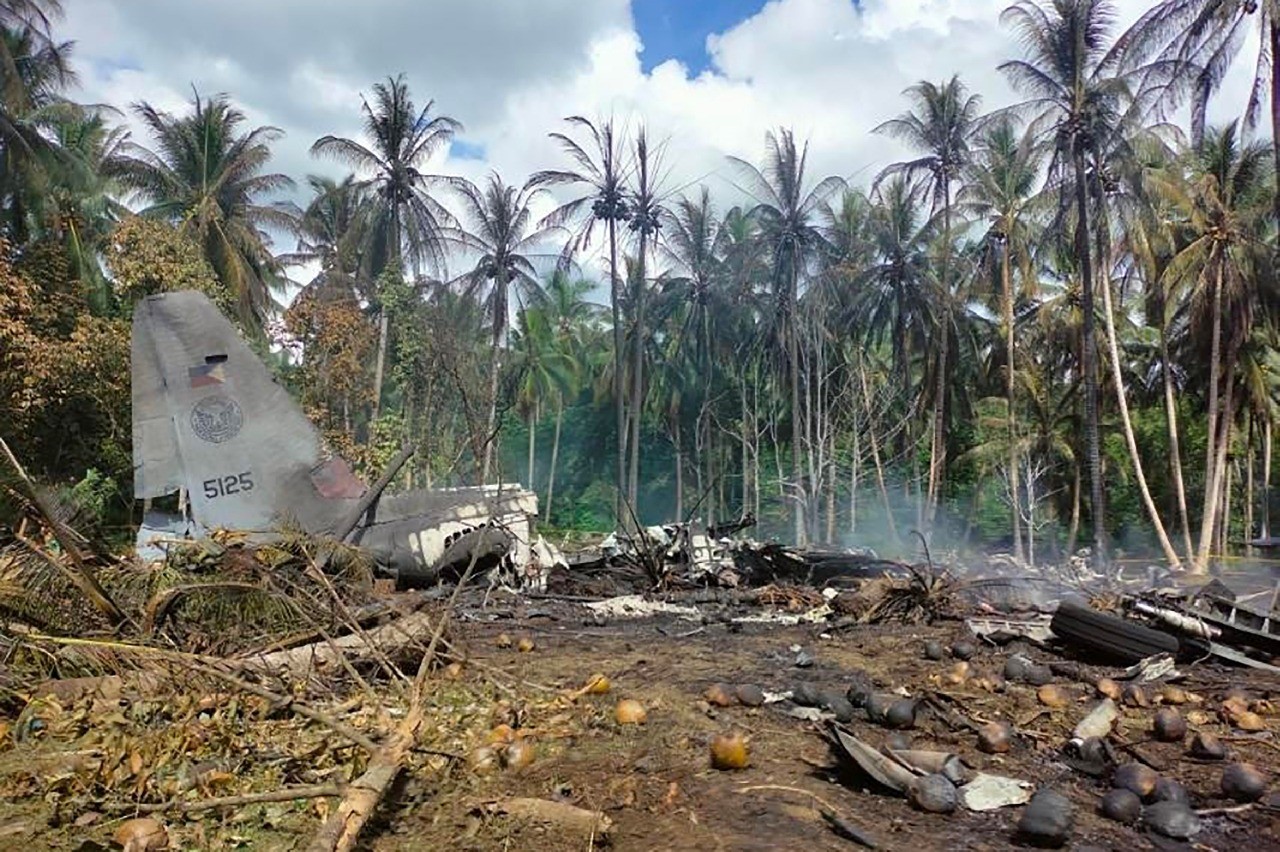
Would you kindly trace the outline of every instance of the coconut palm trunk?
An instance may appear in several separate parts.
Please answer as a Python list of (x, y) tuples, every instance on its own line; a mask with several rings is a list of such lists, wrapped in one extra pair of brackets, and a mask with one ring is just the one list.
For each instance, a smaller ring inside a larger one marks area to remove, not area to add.
[(1268, 30), (1270, 78), (1270, 98), (1273, 154), (1275, 167), (1276, 190), (1273, 196), (1274, 214), (1277, 220), (1280, 221), (1280, 18), (1276, 17), (1279, 10), (1273, 9)]
[(1167, 327), (1163, 322), (1160, 329), (1160, 343), (1167, 428), (1170, 445), (1170, 465), (1183, 539), (1183, 547), (1188, 560), (1195, 561), (1195, 550), (1192, 542), (1190, 521), (1188, 512), (1180, 446), (1180, 434), (1170, 358), (1168, 348)]
[(564, 409), (563, 400), (557, 396), (557, 408), (553, 438), (553, 442), (548, 480), (545, 514), (548, 523), (552, 522), (552, 517), (555, 482), (557, 468)]
[(526, 487), (535, 491), (534, 483), (536, 446), (536, 428), (538, 420), (537, 407), (535, 403), (530, 414), (528, 425), (527, 472)]
[(672, 431), (675, 456), (675, 522), (684, 522), (684, 483), (683, 479), (684, 469), (684, 457), (680, 426), (677, 420)]
[(1015, 559), (1022, 560), (1024, 556), (1021, 523), (1021, 506), (1019, 476), (1015, 401), (1014, 304), (1009, 245), (1010, 240), (1007, 235), (1001, 253), (1002, 296), (1006, 350), (1006, 370), (1008, 465), (1010, 481), (1010, 496)]
[(876, 474), (878, 489), (882, 498), (886, 521), (892, 538), (895, 543), (899, 541), (899, 537), (894, 519), (892, 506), (885, 480), (883, 464), (881, 459), (872, 416), (872, 410), (870, 393), (864, 369), (860, 363), (858, 368), (863, 400), (864, 410), (868, 418), (866, 433), (869, 441), (872, 458)]
[(947, 371), (951, 314), (950, 263), (952, 233), (951, 214), (950, 181), (944, 176), (942, 180), (943, 204), (943, 242), (940, 266), (942, 311), (939, 333), (938, 356), (938, 369), (936, 379), (927, 503), (926, 528), (932, 529), (935, 519), (942, 486), (946, 453), (945, 419), (946, 411)]
[[(378, 313), (379, 338), (375, 366), (375, 387), (374, 402), (372, 412), (372, 419), (375, 423), (380, 415), (389, 332), (389, 319), (385, 308), (380, 307)], [(373, 431), (371, 427), (369, 437), (369, 441), (373, 440)]]
[(1193, 569), (1194, 573), (1206, 573), (1216, 519), (1219, 471), (1217, 469), (1218, 415), (1221, 366), (1220, 362), (1222, 332), (1221, 319), (1224, 258), (1219, 258), (1213, 284), (1211, 316), (1212, 330), (1211, 334), (1209, 392), (1207, 411), (1207, 438), (1204, 499), (1199, 544)]
[(1272, 459), (1272, 424), (1270, 407), (1268, 405), (1264, 421), (1263, 453), (1262, 505), (1261, 524), (1260, 534), (1263, 539), (1270, 538), (1270, 490)]
[(1081, 272), (1082, 342), (1081, 365), (1085, 395), (1084, 405), (1086, 449), (1086, 461), (1090, 482), (1090, 508), (1093, 531), (1094, 559), (1105, 563), (1105, 509), (1103, 499), (1099, 427), (1099, 391), (1096, 364), (1096, 343), (1093, 274), (1089, 229), (1088, 195), (1083, 140), (1078, 138), (1073, 141), (1075, 198), (1077, 216), (1075, 242)]
[(638, 490), (640, 451), (640, 435), (644, 390), (643, 363), (644, 359), (646, 280), (646, 256), (648, 247), (647, 228), (640, 227), (637, 289), (635, 301), (634, 336), (632, 354), (632, 384), (630, 406), (630, 435), (628, 441), (630, 458), (627, 478), (630, 512), (635, 514), (636, 522), (639, 523)]
[(1249, 421), (1244, 465), (1245, 465), (1244, 509), (1245, 513), (1244, 522), (1245, 540), (1251, 539), (1253, 535), (1254, 515), (1254, 508), (1256, 504), (1255, 479), (1255, 427), (1254, 418), (1250, 417)]
[(792, 469), (794, 493), (793, 507), (793, 532), (796, 545), (801, 546), (805, 544), (806, 517), (802, 457), (800, 444), (804, 434), (803, 413), (800, 402), (800, 365), (797, 322), (798, 302), (796, 291), (798, 280), (797, 259), (793, 253), (788, 263), (787, 274), (789, 278), (787, 285), (787, 320), (786, 327), (792, 419)]
[(610, 258), (611, 307), (613, 347), (613, 387), (615, 407), (616, 451), (616, 486), (615, 512), (616, 524), (623, 526), (625, 516), (623, 502), (627, 489), (627, 433), (626, 406), (624, 388), (624, 338), (621, 314), (621, 297), (617, 266), (616, 220), (610, 217), (607, 224)]
[(502, 354), (506, 348), (508, 324), (507, 309), (507, 295), (508, 283), (506, 271), (500, 263), (497, 268), (494, 285), (494, 309), (491, 358), (490, 363), (488, 407), (481, 470), (481, 484), (488, 484), (493, 465), (494, 447), (497, 436), (497, 406), (500, 376), (502, 365)]
[(1131, 420), (1117, 341), (1109, 276), (1103, 276), (1100, 283), (1104, 306), (1103, 315), (1112, 373), (1125, 438), (1143, 504), (1154, 529), (1159, 543), (1167, 561), (1176, 569), (1181, 569), (1182, 563), (1171, 543), (1148, 486)]

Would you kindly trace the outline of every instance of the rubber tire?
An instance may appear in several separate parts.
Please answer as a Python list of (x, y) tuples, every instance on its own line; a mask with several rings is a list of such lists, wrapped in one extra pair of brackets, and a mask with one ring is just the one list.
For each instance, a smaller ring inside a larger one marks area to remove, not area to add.
[(1163, 653), (1176, 654), (1181, 646), (1177, 637), (1116, 616), (1094, 610), (1079, 602), (1067, 600), (1062, 602), (1053, 617), (1050, 626), (1054, 634), (1069, 645), (1090, 650), (1101, 656), (1128, 663), (1134, 663), (1153, 655)]

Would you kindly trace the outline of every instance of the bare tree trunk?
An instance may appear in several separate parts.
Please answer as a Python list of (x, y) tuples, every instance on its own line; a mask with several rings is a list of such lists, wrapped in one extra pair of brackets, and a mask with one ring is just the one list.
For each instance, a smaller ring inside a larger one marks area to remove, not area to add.
[(681, 430), (678, 422), (674, 425), (673, 433), (675, 456), (675, 522), (683, 522), (685, 518), (684, 509), (684, 488), (683, 475), (684, 461), (681, 437)]
[(932, 428), (928, 491), (924, 523), (927, 530), (931, 530), (935, 520), (945, 470), (946, 456), (945, 426), (950, 322), (951, 314), (950, 262), (952, 236), (950, 186), (948, 178), (944, 173), (942, 181), (944, 212), (942, 257), (940, 266), (943, 306), (938, 349), (938, 373), (935, 380), (935, 403)]
[(833, 456), (829, 461), (827, 491), (827, 512), (825, 541), (834, 544), (836, 536), (836, 468)]
[(481, 484), (488, 484), (492, 470), (494, 445), (496, 441), (497, 401), (502, 360), (502, 354), (506, 347), (508, 322), (507, 311), (507, 283), (505, 271), (500, 269), (494, 282), (494, 310), (491, 359), (490, 364), (488, 409), (482, 454), (481, 475)]
[(1221, 520), (1218, 533), (1218, 539), (1215, 552), (1221, 556), (1225, 556), (1227, 552), (1230, 529), (1232, 503), (1233, 465), (1228, 463), (1225, 468), (1222, 499)]
[(1268, 30), (1268, 53), (1271, 76), (1270, 83), (1270, 96), (1273, 154), (1275, 170), (1276, 190), (1273, 194), (1273, 214), (1280, 222), (1280, 59), (1280, 20), (1276, 15), (1274, 6), (1270, 6), (1271, 11)]
[(1270, 407), (1268, 405), (1264, 426), (1263, 464), (1261, 536), (1264, 540), (1270, 537), (1270, 489), (1272, 458), (1272, 425)]
[(1015, 399), (1014, 298), (1009, 253), (1009, 241), (1006, 237), (1001, 257), (1002, 296), (1005, 332), (1007, 372), (1006, 379), (1007, 407), (1007, 425), (1009, 449), (1008, 456), (1008, 468), (1010, 472), (1012, 520), (1015, 560), (1022, 560), (1024, 556), (1021, 527), (1021, 514), (1019, 490), (1018, 457)]
[(714, 525), (717, 521), (718, 515), (717, 484), (712, 430), (709, 412), (704, 411), (702, 420), (703, 432), (702, 457), (706, 468), (705, 515), (708, 524)]
[(1219, 261), (1213, 285), (1209, 391), (1207, 417), (1207, 439), (1204, 500), (1199, 545), (1192, 571), (1198, 574), (1205, 573), (1213, 538), (1220, 487), (1220, 477), (1216, 466), (1218, 435), (1218, 410), (1221, 379), (1221, 313), (1223, 276), (1222, 261)]
[(1085, 423), (1086, 462), (1090, 483), (1090, 502), (1095, 562), (1106, 563), (1105, 518), (1100, 450), (1099, 393), (1096, 365), (1097, 354), (1096, 345), (1093, 268), (1090, 240), (1088, 195), (1083, 140), (1072, 139), (1077, 219), (1075, 240), (1077, 257), (1081, 270), (1082, 345), (1081, 368), (1085, 393), (1084, 407)]
[(742, 506), (744, 513), (749, 505), (750, 485), (750, 457), (748, 435), (748, 418), (746, 384), (744, 375), (741, 387), (741, 444), (740, 448), (741, 456), (741, 480)]
[(866, 432), (869, 442), (879, 490), (882, 498), (886, 520), (892, 539), (896, 542), (900, 542), (893, 515), (893, 511), (884, 476), (883, 468), (876, 438), (874, 424), (871, 414), (871, 404), (869, 390), (866, 379), (865, 372), (859, 363), (859, 372), (864, 402), (864, 407), (868, 417), (868, 422)]
[(1167, 427), (1170, 444), (1170, 463), (1183, 539), (1184, 550), (1188, 560), (1195, 561), (1195, 551), (1193, 547), (1183, 474), (1177, 411), (1168, 346), (1166, 323), (1162, 321), (1160, 331), (1160, 343)]
[(1027, 531), (1027, 556), (1028, 564), (1034, 567), (1035, 563), (1035, 510), (1037, 498), (1035, 491), (1036, 478), (1033, 474), (1029, 458), (1026, 478), (1027, 498), (1027, 509), (1026, 523)]
[(797, 257), (791, 257), (789, 269), (787, 343), (791, 385), (790, 389), (792, 421), (792, 469), (794, 494), (793, 505), (793, 535), (797, 546), (804, 546), (806, 524), (803, 488), (803, 470), (800, 444), (804, 431), (800, 401), (800, 374), (797, 317), (798, 299), (795, 291), (798, 284)]
[(548, 480), (545, 514), (548, 523), (551, 523), (555, 481), (557, 468), (564, 408), (563, 401), (557, 394), (557, 408), (553, 438), (553, 443)]
[(624, 339), (621, 315), (621, 288), (617, 272), (616, 221), (610, 217), (607, 221), (610, 271), (613, 354), (613, 389), (615, 405), (616, 451), (616, 476), (615, 517), (618, 527), (625, 526), (625, 515), (623, 501), (626, 491), (626, 467), (627, 437), (623, 371), (624, 351)]
[(1147, 512), (1167, 561), (1176, 569), (1182, 569), (1182, 563), (1171, 543), (1149, 489), (1131, 421), (1119, 355), (1112, 300), (1110, 276), (1104, 276), (1100, 282), (1104, 309), (1104, 323), (1112, 370), (1112, 379), (1115, 386), (1124, 435), (1144, 507)]
[[(1253, 538), (1254, 508), (1256, 495), (1254, 471), (1255, 465), (1254, 419), (1250, 416), (1245, 457), (1245, 463), (1244, 537), (1247, 542)], [(1250, 548), (1247, 552), (1252, 552)]]
[(1077, 550), (1080, 522), (1082, 495), (1082, 475), (1081, 466), (1077, 460), (1074, 466), (1074, 475), (1072, 491), (1072, 509), (1068, 532), (1067, 547), (1067, 555), (1074, 555)]
[[(382, 399), (385, 365), (388, 346), (389, 328), (389, 320), (385, 307), (380, 307), (378, 314), (379, 340), (375, 365), (375, 378), (374, 401), (371, 421), (376, 422), (380, 416)], [(372, 423), (367, 438), (367, 443), (373, 440)]]
[(855, 426), (853, 433), (853, 448), (850, 473), (850, 507), (849, 511), (850, 535), (857, 534), (857, 521), (859, 474), (861, 456), (860, 445), (860, 431)]
[(537, 412), (537, 405), (535, 404), (532, 410), (528, 424), (529, 436), (528, 434), (527, 467), (527, 480), (526, 487), (533, 491), (537, 491), (534, 484), (536, 445), (536, 427), (538, 419)]
[(428, 381), (425, 390), (425, 398), (423, 402), (423, 415), (425, 419), (425, 424), (423, 432), (423, 445), (419, 455), (424, 475), (426, 488), (430, 489), (433, 485), (433, 476), (431, 461), (435, 448), (435, 433), (433, 426), (435, 415), (433, 404), (435, 386), (433, 381)]
[(1220, 527), (1218, 535), (1216, 554), (1225, 555), (1227, 551), (1226, 540), (1230, 517), (1231, 479), (1231, 467), (1228, 463), (1232, 433), (1234, 425), (1234, 384), (1228, 371), (1224, 396), (1224, 414), (1219, 424), (1221, 438), (1216, 465), (1221, 477), (1219, 499), (1223, 507), (1220, 513)]
[(753, 368), (754, 378), (751, 382), (751, 503), (755, 510), (755, 517), (760, 518), (760, 387), (759, 383), (760, 377), (758, 368)]
[(643, 367), (645, 338), (645, 306), (647, 286), (646, 275), (646, 266), (648, 243), (647, 229), (641, 226), (639, 240), (638, 273), (636, 296), (634, 302), (635, 307), (632, 370), (632, 386), (630, 410), (630, 436), (628, 440), (630, 456), (628, 479), (628, 499), (637, 524), (641, 523), (638, 502), (638, 488), (640, 453), (640, 434), (643, 411), (644, 389)]

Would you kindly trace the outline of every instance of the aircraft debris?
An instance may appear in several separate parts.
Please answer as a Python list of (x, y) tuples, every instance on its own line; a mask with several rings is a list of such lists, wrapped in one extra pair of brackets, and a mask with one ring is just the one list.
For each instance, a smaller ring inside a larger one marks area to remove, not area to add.
[[(531, 517), (537, 514), (537, 496), (513, 484), (382, 494), (414, 449), (406, 446), (371, 488), (358, 479), (343, 458), (324, 452), (317, 430), (213, 303), (200, 292), (173, 292), (146, 297), (135, 308), (132, 339), (132, 379), (135, 498), (149, 502), (179, 495), (177, 518), (162, 518), (154, 508), (138, 543), (148, 549), (165, 530), (203, 537), (215, 529), (244, 531), (257, 538), (270, 538), (288, 523), (308, 533), (354, 543), (371, 553), (380, 570), (402, 582), (421, 585), (461, 571), (475, 554), (486, 569), (503, 565), (516, 583), (525, 583), (530, 562)], [(535, 587), (546, 575), (534, 572)]]

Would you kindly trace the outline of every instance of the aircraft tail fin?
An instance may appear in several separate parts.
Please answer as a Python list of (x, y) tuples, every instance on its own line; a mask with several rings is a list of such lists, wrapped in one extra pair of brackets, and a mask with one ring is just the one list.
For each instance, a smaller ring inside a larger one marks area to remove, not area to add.
[(135, 497), (153, 498), (187, 489), (195, 522), (206, 528), (267, 530), (287, 519), (314, 533), (325, 531), (347, 512), (366, 488), (342, 458), (324, 456), (318, 431), (218, 308), (202, 293), (174, 292), (144, 298), (135, 308), (132, 344), (133, 425)]

